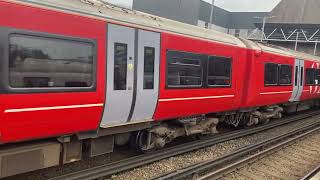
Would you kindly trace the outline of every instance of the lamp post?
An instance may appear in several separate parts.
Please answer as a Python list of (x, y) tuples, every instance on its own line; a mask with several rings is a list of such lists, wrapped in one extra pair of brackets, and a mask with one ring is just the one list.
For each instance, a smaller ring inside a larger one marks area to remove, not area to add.
[(295, 51), (297, 51), (298, 44), (299, 38), (299, 32), (297, 32), (296, 40), (295, 45)]
[(318, 39), (316, 39), (314, 50), (314, 55), (318, 54), (317, 53)]
[(261, 37), (260, 41), (261, 39), (261, 42), (263, 42), (265, 31), (265, 26), (267, 19), (271, 19), (277, 16), (271, 16), (269, 17), (266, 16), (262, 17), (253, 17), (259, 19), (263, 19), (262, 30)]
[(213, 24), (212, 20), (213, 22), (214, 10), (214, 6), (215, 0), (212, 0), (211, 8), (210, 17), (210, 25), (209, 29), (211, 29)]

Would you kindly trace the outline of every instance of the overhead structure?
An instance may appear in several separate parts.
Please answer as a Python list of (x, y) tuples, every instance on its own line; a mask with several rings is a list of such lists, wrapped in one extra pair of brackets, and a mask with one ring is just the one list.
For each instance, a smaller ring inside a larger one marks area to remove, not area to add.
[[(262, 29), (263, 23), (257, 23), (256, 25), (257, 29), (250, 34), (247, 38), (255, 40), (260, 40), (261, 36), (263, 37), (263, 40), (272, 43), (282, 44), (287, 44), (287, 47), (294, 49), (299, 49), (305, 52), (317, 54), (317, 45), (320, 40), (320, 18), (319, 20), (320, 12), (319, 10), (320, 6), (320, 1), (316, 0), (282, 0), (266, 17), (273, 17), (267, 20), (264, 31), (258, 30), (258, 29)], [(303, 46), (299, 45), (303, 43)]]

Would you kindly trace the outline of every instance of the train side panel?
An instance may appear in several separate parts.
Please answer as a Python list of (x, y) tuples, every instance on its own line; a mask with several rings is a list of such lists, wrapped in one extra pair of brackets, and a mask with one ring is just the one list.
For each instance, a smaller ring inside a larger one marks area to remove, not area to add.
[(254, 51), (250, 50), (252, 54), (253, 60), (249, 71), (250, 75), (249, 75), (251, 79), (247, 89), (246, 98), (243, 105), (245, 108), (256, 107), (271, 105), (285, 103), (287, 103), (292, 95), (293, 88), (294, 77), (292, 73), (291, 81), (291, 85), (265, 85), (265, 65), (268, 63), (273, 63), (279, 65), (287, 65), (291, 66), (291, 70), (293, 73), (294, 62), (294, 58), (273, 54), (267, 52), (263, 52), (259, 55), (253, 55)]
[[(1, 143), (20, 141), (69, 134), (73, 134), (77, 132), (88, 131), (94, 130), (98, 128), (101, 118), (104, 100), (105, 64), (106, 23), (102, 21), (87, 18), (79, 16), (66, 14), (59, 12), (21, 5), (4, 1), (0, 1), (0, 17), (0, 28), (14, 32), (19, 29), (19, 33), (21, 32), (44, 33), (60, 37), (61, 36), (84, 39), (89, 39), (96, 42), (97, 76), (96, 81), (97, 83), (95, 88), (87, 92), (65, 92), (61, 91), (48, 93), (44, 92), (40, 93), (33, 92), (32, 87), (28, 92), (20, 93), (7, 92), (8, 88), (2, 83), (2, 91), (7, 91), (0, 95), (0, 108), (1, 114), (0, 119)], [(9, 56), (5, 54), (5, 57), (1, 57), (4, 61), (8, 63)], [(9, 73), (8, 72), (8, 67), (2, 67), (2, 73)], [(2, 49), (9, 49), (1, 43)], [(3, 77), (8, 77), (8, 74), (2, 74)], [(4, 82), (10, 79), (2, 78)]]
[(301, 96), (301, 100), (303, 101), (307, 100), (316, 99), (320, 98), (320, 94), (319, 77), (319, 72), (320, 67), (319, 63), (311, 60), (306, 60), (304, 61), (305, 69), (304, 75), (305, 79), (304, 86), (302, 95)]
[[(160, 68), (160, 92), (158, 105), (153, 119), (160, 120), (192, 116), (211, 113), (235, 110), (240, 107), (243, 85), (243, 81), (238, 79), (244, 79), (246, 60), (246, 50), (240, 48), (207, 41), (199, 40), (172, 34), (162, 33), (161, 67)], [(167, 88), (166, 83), (168, 74), (167, 65), (167, 52), (171, 50), (216, 56), (231, 57), (232, 61), (232, 87), (190, 88)]]

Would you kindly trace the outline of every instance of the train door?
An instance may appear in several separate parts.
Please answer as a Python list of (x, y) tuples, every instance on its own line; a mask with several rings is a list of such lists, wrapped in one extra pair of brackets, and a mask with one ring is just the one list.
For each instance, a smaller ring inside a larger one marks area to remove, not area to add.
[(107, 39), (108, 43), (107, 58), (107, 68), (106, 101), (101, 126), (106, 127), (114, 126), (131, 123), (135, 121), (144, 121), (151, 120), (158, 100), (159, 72), (160, 34), (117, 25), (109, 24), (108, 27), (108, 35)]
[(295, 60), (294, 73), (294, 83), (292, 95), (290, 99), (290, 102), (294, 102), (299, 101), (303, 91), (304, 81), (304, 60), (297, 59)]
[(136, 80), (136, 95), (134, 96), (135, 100), (135, 105), (132, 106), (132, 110), (129, 119), (131, 121), (136, 121), (152, 119), (158, 100), (159, 80), (160, 53), (160, 34), (158, 33), (151, 32), (139, 30), (137, 40), (138, 38), (138, 46), (137, 48), (138, 52), (138, 56), (136, 68), (137, 77)]

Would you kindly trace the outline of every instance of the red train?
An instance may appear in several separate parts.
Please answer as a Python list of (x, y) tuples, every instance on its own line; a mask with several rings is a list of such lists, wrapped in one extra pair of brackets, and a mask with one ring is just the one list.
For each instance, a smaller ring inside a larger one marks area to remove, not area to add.
[[(283, 113), (294, 112), (318, 106), (319, 102), (320, 58), (275, 47), (271, 47), (220, 33), (134, 11), (111, 6), (94, 0), (0, 0), (0, 57), (1, 61), (0, 102), (0, 137), (1, 147), (0, 154), (2, 165), (1, 177), (75, 161), (86, 155), (93, 156), (113, 151), (114, 145), (122, 145), (130, 141), (140, 150), (146, 151), (161, 147), (177, 137), (198, 134), (217, 134), (216, 126), (219, 122), (235, 126), (249, 126), (267, 122), (271, 119), (281, 118)], [(14, 165), (17, 161), (22, 162), (21, 166)]]

